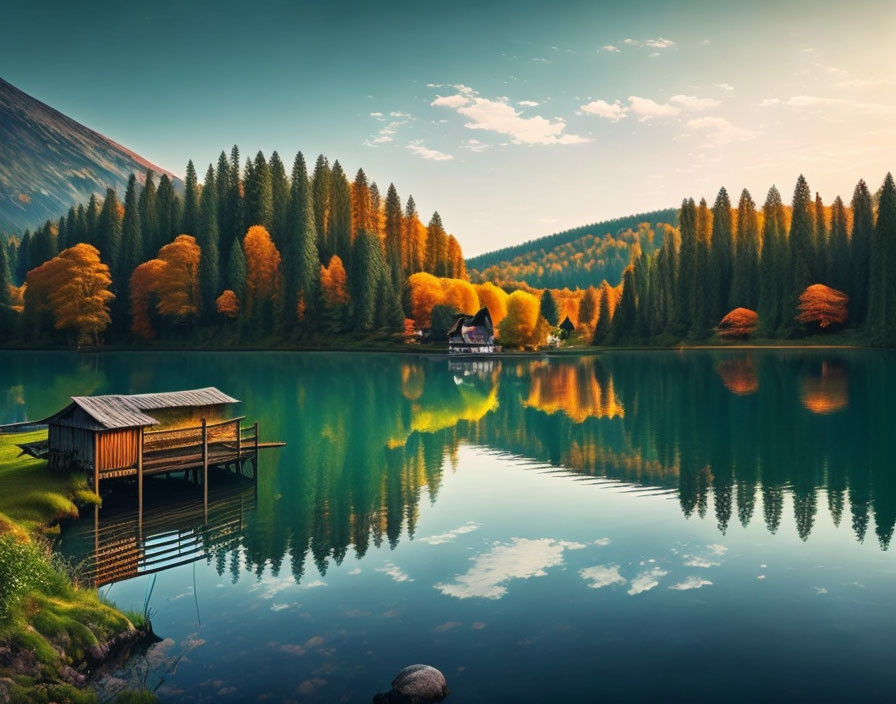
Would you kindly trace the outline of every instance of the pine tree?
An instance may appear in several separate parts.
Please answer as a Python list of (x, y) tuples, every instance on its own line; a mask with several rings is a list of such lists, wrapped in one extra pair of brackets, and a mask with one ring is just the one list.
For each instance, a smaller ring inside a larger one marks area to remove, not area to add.
[(787, 251), (784, 208), (780, 194), (776, 187), (772, 186), (769, 190), (763, 209), (763, 225), (761, 259), (761, 273), (759, 283), (759, 301), (758, 305), (759, 323), (758, 333), (763, 337), (773, 337), (782, 322), (783, 300), (785, 294), (787, 263)]
[(693, 323), (692, 318), (693, 302), (696, 292), (697, 259), (698, 255), (697, 228), (697, 213), (696, 204), (693, 199), (682, 200), (682, 204), (679, 214), (679, 225), (681, 236), (681, 245), (679, 250), (678, 259), (676, 291), (677, 304), (675, 322), (672, 330), (674, 337), (683, 338), (690, 330)]
[(794, 320), (800, 295), (812, 282), (811, 277), (812, 273), (811, 268), (813, 248), (814, 228), (811, 193), (805, 178), (800, 174), (795, 188), (792, 206), (791, 226), (788, 239), (789, 245), (789, 279), (785, 297), (787, 304), (778, 333), (785, 337), (791, 336), (795, 330)]
[(352, 231), (353, 238), (361, 231), (374, 232), (370, 191), (366, 175), (363, 169), (359, 168), (351, 188), (352, 218)]
[(599, 346), (605, 344), (610, 331), (611, 323), (611, 316), (607, 290), (602, 290), (600, 297), (599, 313), (592, 340), (592, 345)]
[(322, 262), (329, 262), (333, 253), (332, 244), (328, 241), (330, 188), (331, 175), (329, 164), (325, 156), (321, 154), (317, 159), (312, 178), (312, 186), (315, 224), (317, 236), (317, 245)]
[(714, 324), (708, 305), (708, 300), (711, 295), (709, 271), (710, 241), (712, 226), (712, 216), (705, 199), (701, 199), (696, 211), (697, 250), (695, 260), (694, 288), (691, 300), (691, 315), (692, 325), (689, 335), (692, 339), (701, 340), (709, 336), (710, 331)]
[(57, 227), (57, 233), (54, 244), (54, 250), (53, 257), (60, 251), (66, 248), (65, 242), (67, 241), (67, 221), (65, 216), (63, 216), (58, 220)]
[(187, 165), (185, 179), (185, 187), (183, 203), (183, 209), (180, 227), (180, 233), (187, 234), (195, 237), (197, 234), (199, 199), (197, 176), (193, 162), (190, 160)]
[(813, 264), (812, 277), (813, 283), (829, 284), (832, 264), (830, 257), (831, 252), (829, 248), (827, 227), (824, 206), (820, 196), (816, 191), (813, 210)]
[(59, 247), (60, 251), (79, 243), (78, 234), (78, 218), (76, 209), (72, 206), (68, 212), (66, 223), (65, 239), (59, 241)]
[(227, 191), (227, 217), (229, 229), (221, 238), (221, 245), (227, 249), (222, 251), (231, 251), (233, 242), (238, 241), (241, 245), (247, 229), (247, 225), (245, 219), (243, 189), (241, 175), (240, 153), (238, 147), (234, 145), (231, 150), (229, 172), (229, 179)]
[(75, 226), (76, 240), (74, 243), (87, 243), (88, 230), (86, 210), (83, 204), (80, 203), (76, 211), (76, 228)]
[(426, 246), (423, 270), (436, 276), (446, 276), (445, 266), (447, 257), (447, 235), (444, 229), (441, 218), (438, 212), (434, 212), (426, 230)]
[(245, 306), (246, 281), (247, 267), (246, 258), (239, 237), (232, 240), (231, 248), (228, 256), (227, 273), (226, 280), (228, 289), (234, 291), (239, 301), (241, 306)]
[(121, 259), (122, 219), (119, 209), (120, 205), (114, 188), (108, 188), (98, 221), (99, 250), (103, 262), (109, 266), (112, 276), (114, 285), (121, 274), (120, 266)]
[(386, 258), (391, 274), (393, 291), (397, 292), (401, 290), (405, 278), (410, 272), (406, 271), (403, 266), (404, 256), (402, 249), (402, 230), (404, 225), (401, 202), (394, 184), (390, 183), (385, 200), (385, 238)]
[(199, 274), (200, 302), (200, 314), (205, 321), (213, 321), (216, 311), (216, 301), (220, 291), (219, 280), (220, 272), (219, 251), (220, 237), (217, 219), (219, 210), (217, 200), (218, 191), (214, 167), (208, 166), (200, 199), (197, 228), (197, 239), (200, 249)]
[(374, 234), (362, 231), (357, 236), (353, 244), (352, 257), (352, 265), (350, 271), (350, 290), (354, 308), (355, 327), (360, 330), (372, 329), (376, 320), (377, 295), (382, 292), (381, 279), (387, 276), (386, 266), (379, 237)]
[(417, 235), (417, 225), (419, 218), (413, 196), (409, 196), (406, 203), (404, 215), (404, 231), (403, 235), (405, 243), (406, 258), (405, 269), (408, 275), (423, 271), (424, 261), (424, 253), (421, 249), (419, 239)]
[(867, 328), (870, 341), (877, 346), (886, 347), (896, 347), (896, 187), (892, 175), (888, 172), (880, 192), (877, 219), (874, 227), (871, 246)]
[(285, 239), (288, 229), (288, 212), (290, 201), (290, 183), (286, 173), (284, 164), (277, 151), (273, 151), (269, 164), (271, 186), (272, 212), (271, 235), (277, 248), (282, 252)]
[(729, 301), (732, 276), (733, 247), (732, 238), (731, 205), (726, 189), (722, 187), (712, 209), (712, 233), (710, 247), (707, 311), (708, 321), (713, 327), (730, 310)]
[(831, 215), (830, 244), (831, 278), (831, 287), (841, 291), (847, 291), (850, 287), (850, 275), (849, 244), (846, 209), (841, 198), (837, 196), (832, 204)]
[(150, 168), (146, 173), (145, 180), (138, 202), (141, 223), (141, 232), (143, 240), (143, 249), (142, 260), (148, 260), (154, 257), (158, 250), (159, 232), (156, 197), (156, 191), (153, 172)]
[(747, 189), (743, 189), (739, 202), (737, 218), (737, 233), (735, 243), (735, 255), (731, 286), (731, 295), (726, 315), (731, 309), (742, 307), (756, 311), (759, 300), (759, 232), (758, 216), (753, 199)]
[(330, 173), (329, 204), (327, 220), (327, 242), (335, 254), (339, 256), (345, 266), (351, 271), (352, 241), (352, 207), (350, 187), (338, 159), (334, 164)]
[(86, 210), (85, 219), (86, 228), (84, 242), (97, 247), (99, 243), (98, 228), (98, 224), (100, 208), (95, 194), (91, 194)]
[[(217, 220), (220, 240), (228, 240), (227, 235), (231, 230), (229, 219), (228, 194), (230, 179), (230, 167), (226, 153), (222, 150), (219, 155), (215, 174), (216, 192), (216, 199), (218, 207)], [(227, 256), (220, 256), (221, 274), (226, 264)], [(229, 244), (227, 248), (218, 250), (223, 254), (229, 252)]]
[[(8, 254), (8, 250), (5, 242), (0, 241), (0, 306), (8, 305), (10, 301), (10, 288), (13, 284), (10, 264)], [(0, 309), (0, 320), (5, 319)]]
[(540, 314), (548, 323), (553, 328), (559, 324), (559, 311), (555, 300), (550, 289), (545, 289), (542, 294), (540, 301)]
[[(141, 223), (141, 218), (137, 193), (137, 184), (135, 175), (131, 174), (126, 188), (122, 226), (122, 245), (120, 270), (121, 282), (116, 282), (120, 291), (123, 291), (133, 272), (144, 260), (144, 248)], [(127, 299), (122, 294), (119, 299)]]
[(377, 298), (375, 322), (376, 328), (385, 329), (395, 332), (403, 328), (405, 316), (401, 304), (400, 297), (393, 286), (391, 277), (387, 267), (381, 278)]
[(636, 288), (634, 265), (629, 265), (624, 272), (622, 296), (613, 317), (608, 338), (608, 343), (616, 345), (629, 344), (633, 341), (636, 334), (637, 315)]
[(58, 252), (52, 224), (48, 221), (32, 235), (30, 246), (31, 250), (30, 257), (31, 268), (37, 267), (53, 258)]
[(294, 160), (288, 214), (288, 228), (283, 259), (285, 297), (284, 310), (284, 322), (287, 329), (296, 323), (301, 302), (304, 313), (303, 327), (307, 330), (316, 326), (320, 319), (318, 308), (320, 268), (314, 214), (314, 205), (312, 185), (309, 181), (303, 154), (299, 152)]
[(272, 227), (273, 213), (273, 203), (271, 173), (270, 168), (262, 152), (258, 151), (253, 164), (247, 161), (245, 180), (245, 207), (248, 226), (260, 225), (268, 229)]
[(370, 220), (371, 232), (383, 238), (382, 206), (381, 196), (376, 182), (371, 182), (370, 187)]
[(870, 256), (873, 227), (873, 207), (871, 194), (864, 181), (860, 180), (855, 188), (851, 204), (853, 222), (850, 242), (851, 280), (850, 287), (845, 291), (850, 297), (850, 318), (854, 326), (859, 327), (865, 325), (868, 303), (868, 284), (870, 269)]
[(156, 208), (158, 224), (157, 240), (153, 249), (157, 250), (172, 241), (177, 235), (176, 229), (179, 223), (178, 210), (178, 199), (174, 191), (173, 185), (167, 174), (162, 174), (156, 194)]
[(17, 279), (20, 284), (24, 283), (28, 272), (32, 269), (31, 262), (31, 234), (29, 230), (25, 230), (18, 248), (17, 275)]

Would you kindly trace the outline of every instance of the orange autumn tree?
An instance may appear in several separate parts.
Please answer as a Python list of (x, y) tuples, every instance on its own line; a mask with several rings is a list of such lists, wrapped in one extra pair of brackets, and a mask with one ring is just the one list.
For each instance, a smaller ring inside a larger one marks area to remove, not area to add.
[(503, 320), (500, 332), (500, 340), (502, 344), (511, 347), (536, 347), (544, 343), (550, 328), (540, 314), (540, 300), (537, 296), (518, 289), (509, 295), (507, 303), (507, 315)]
[(507, 313), (507, 306), (508, 294), (502, 289), (489, 282), (474, 286), (481, 305), (488, 309), (494, 326), (498, 326), (505, 317)]
[(441, 278), (440, 282), (443, 292), (443, 298), (441, 302), (444, 305), (448, 305), (467, 315), (473, 315), (479, 310), (480, 306), (478, 296), (474, 287), (467, 281), (455, 278)]
[(411, 310), (412, 316), (418, 328), (422, 329), (430, 327), (430, 317), (433, 307), (444, 303), (444, 290), (439, 279), (431, 274), (423, 272), (419, 272), (410, 276), (408, 280), (410, 288)]
[(97, 345), (99, 334), (110, 325), (109, 304), (115, 297), (110, 288), (112, 282), (108, 266), (101, 261), (99, 251), (93, 246), (82, 243), (63, 251), (55, 257), (29, 272), (26, 277), (25, 302), (26, 313), (30, 307), (37, 314), (48, 313), (52, 316), (54, 327), (59, 330), (66, 330), (74, 333), (79, 344), (91, 341)]
[(155, 304), (155, 298), (161, 273), (167, 263), (159, 259), (153, 259), (139, 265), (132, 274), (129, 285), (129, 294), (131, 322), (131, 332), (137, 337), (144, 340), (153, 339), (156, 335), (152, 320), (152, 314)]
[(194, 238), (188, 235), (180, 235), (172, 242), (159, 249), (158, 257), (165, 265), (159, 270), (155, 292), (157, 296), (156, 308), (160, 314), (172, 317), (183, 322), (193, 320), (198, 316), (199, 296), (199, 271), (200, 249)]
[(240, 307), (238, 299), (234, 291), (227, 289), (216, 299), (216, 309), (219, 314), (227, 318), (234, 319), (238, 316)]
[(332, 332), (336, 332), (345, 328), (350, 318), (350, 295), (348, 291), (346, 271), (340, 257), (333, 254), (327, 267), (321, 266), (320, 282), (325, 321), (327, 328)]
[(745, 338), (755, 333), (758, 326), (759, 316), (755, 311), (743, 307), (739, 307), (728, 313), (720, 322), (716, 330), (720, 337), (727, 338)]
[(246, 310), (259, 322), (273, 322), (273, 305), (280, 297), (281, 279), (280, 269), (281, 257), (267, 229), (259, 224), (249, 228), (243, 242), (243, 247), (246, 258)]
[(823, 329), (833, 325), (841, 325), (845, 323), (848, 317), (848, 308), (849, 298), (845, 293), (821, 284), (815, 284), (806, 288), (799, 298), (797, 321), (807, 324), (813, 324)]

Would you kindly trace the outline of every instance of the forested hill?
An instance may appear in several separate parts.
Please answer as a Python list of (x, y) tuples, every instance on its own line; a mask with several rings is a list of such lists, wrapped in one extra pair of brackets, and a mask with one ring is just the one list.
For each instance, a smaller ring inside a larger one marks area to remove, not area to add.
[(83, 125), (0, 79), (0, 230), (9, 233), (39, 226), (48, 219), (57, 219), (73, 205), (87, 202), (91, 195), (103, 196), (109, 187), (123, 191), (132, 171), (141, 184), (148, 168), (158, 175), (167, 174), (176, 190), (182, 190), (182, 182), (169, 173), (129, 150)]
[(471, 280), (475, 282), (489, 281), (499, 284), (524, 282), (530, 286), (555, 288), (599, 286), (604, 279), (615, 285), (621, 278), (622, 272), (629, 263), (631, 247), (638, 242), (645, 253), (651, 253), (663, 245), (664, 224), (675, 226), (677, 222), (677, 209), (670, 208), (600, 222), (571, 229), (470, 258), (466, 262)]

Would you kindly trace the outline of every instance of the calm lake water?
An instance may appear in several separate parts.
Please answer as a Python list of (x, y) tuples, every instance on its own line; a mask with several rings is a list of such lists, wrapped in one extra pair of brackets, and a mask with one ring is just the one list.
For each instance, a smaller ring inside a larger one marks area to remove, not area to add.
[[(474, 364), (400, 355), (256, 353), (71, 354), (0, 353), (0, 422), (43, 417), (63, 406), (70, 395), (159, 391), (214, 385), (243, 401), (238, 412), (260, 421), (262, 439), (289, 443), (262, 456), (256, 484), (213, 473), (207, 522), (199, 489), (176, 480), (150, 481), (142, 550), (154, 566), (175, 565), (152, 576), (135, 576), (136, 560), (103, 558), (124, 579), (101, 588), (120, 607), (141, 610), (148, 595), (159, 643), (105, 683), (143, 678), (165, 700), (368, 702), (405, 665), (424, 661), (444, 671), (455, 702), (629, 701), (655, 699), (736, 701), (811, 700), (892, 701), (896, 634), (896, 561), (889, 547), (896, 519), (896, 473), (893, 458), (896, 355), (874, 351), (647, 352), (561, 358), (512, 358)], [(106, 501), (95, 522), (92, 513), (63, 529), (59, 548), (76, 561), (89, 560), (97, 542), (134, 556), (136, 493), (128, 487)]]

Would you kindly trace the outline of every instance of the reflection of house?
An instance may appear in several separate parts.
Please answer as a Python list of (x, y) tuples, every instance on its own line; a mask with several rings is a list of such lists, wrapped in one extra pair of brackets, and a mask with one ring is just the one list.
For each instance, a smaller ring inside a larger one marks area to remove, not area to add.
[(495, 344), (494, 329), (488, 308), (484, 307), (473, 316), (459, 315), (448, 332), (449, 354), (490, 354), (501, 351), (501, 347)]

